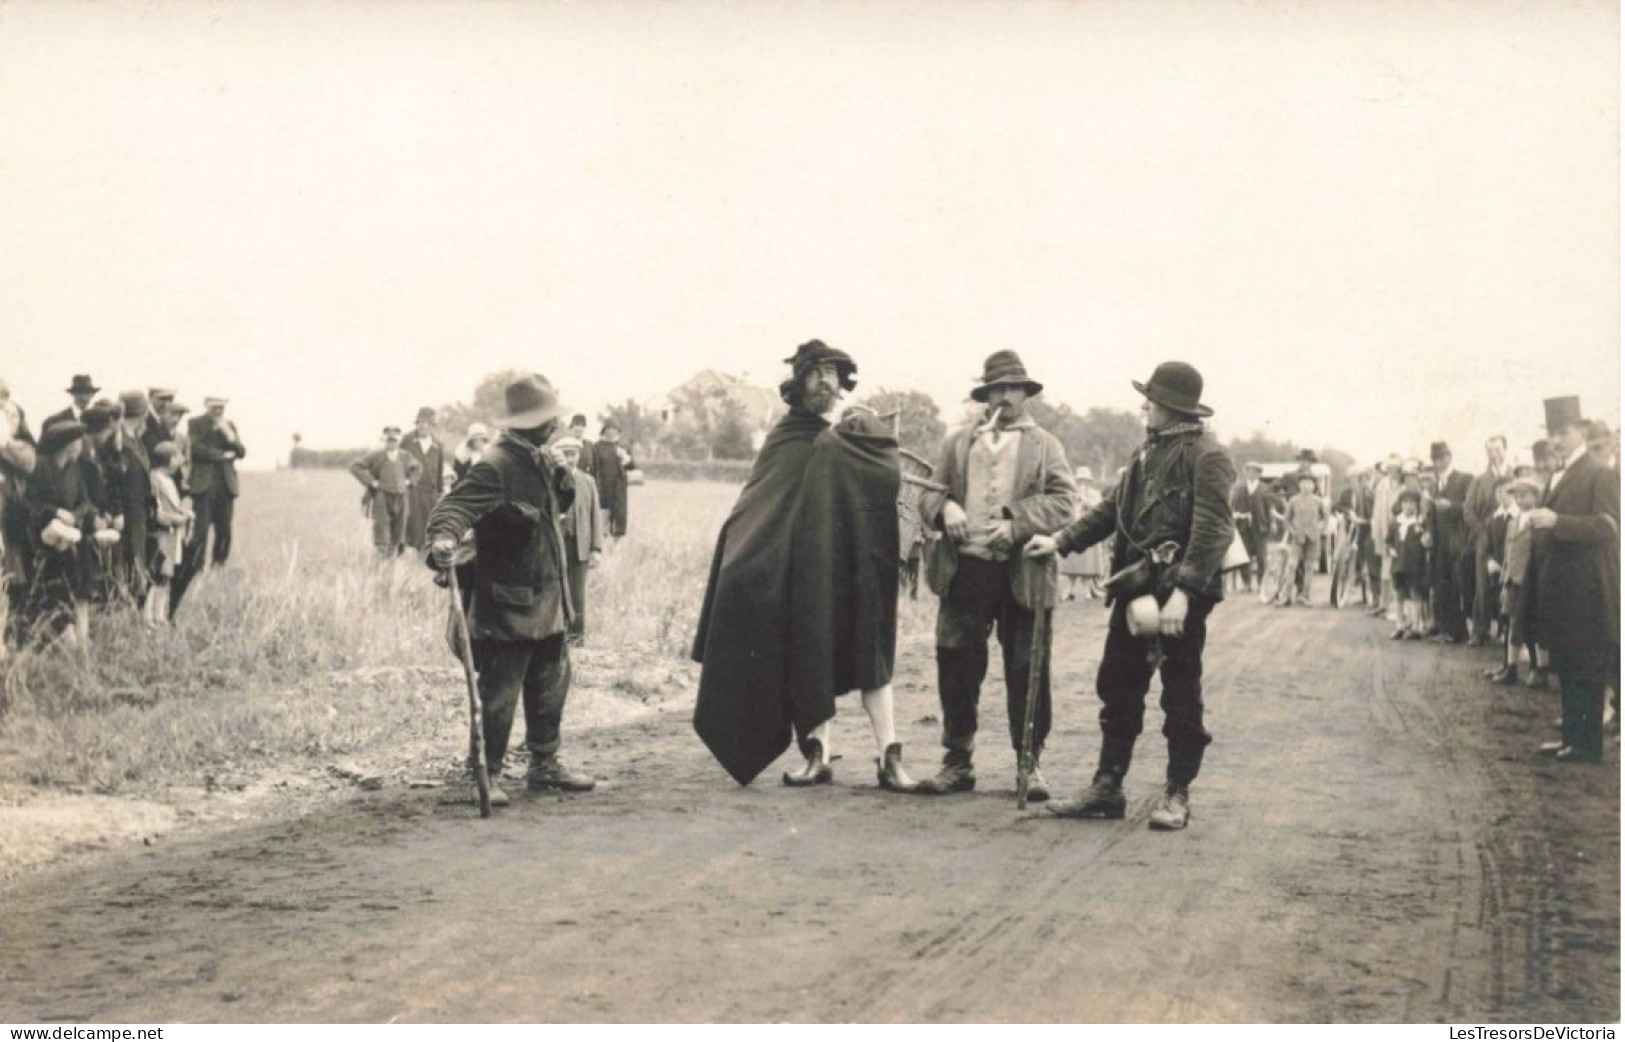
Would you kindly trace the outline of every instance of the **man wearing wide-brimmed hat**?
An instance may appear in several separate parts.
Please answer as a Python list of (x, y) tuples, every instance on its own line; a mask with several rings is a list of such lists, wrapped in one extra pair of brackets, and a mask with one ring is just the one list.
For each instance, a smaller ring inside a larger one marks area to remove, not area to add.
[(382, 429), (383, 445), (350, 463), (349, 472), (365, 487), (363, 502), (372, 524), (372, 536), (375, 549), (380, 559), (389, 560), (405, 552), (407, 520), (410, 509), (409, 491), (421, 477), (422, 466), (417, 457), (401, 449), (401, 427), (390, 425)]
[(783, 775), (784, 785), (805, 789), (832, 782), (830, 726), (838, 697), (858, 690), (875, 740), (877, 783), (887, 791), (912, 791), (895, 730), (893, 688), (899, 572), (898, 492), (901, 482), (898, 444), (890, 427), (869, 411), (851, 415), (832, 426), (828, 419), (843, 392), (855, 388), (857, 364), (847, 352), (811, 339), (786, 360), (792, 375), (780, 384), (780, 396), (790, 408), (769, 433), (735, 505), (719, 532), (691, 656), (702, 668), (694, 715), (694, 729), (721, 765), (740, 785), (747, 785), (796, 740), (805, 765)]
[(433, 434), (438, 412), (432, 407), (424, 406), (416, 414), (413, 431), (402, 440), (402, 449), (419, 463), (419, 475), (411, 481), (408, 495), (405, 545), (415, 550), (422, 550), (427, 546), (426, 529), (428, 515), (444, 490), (445, 453), (443, 448)]
[[(1228, 493), (1236, 477), (1232, 462), (1201, 422), (1213, 412), (1200, 401), (1204, 380), (1195, 368), (1179, 361), (1159, 364), (1147, 383), (1132, 382), (1141, 396), (1148, 436), (1111, 498), (1054, 537), (1034, 538), (1027, 552), (1031, 555), (1074, 552), (1116, 535), (1112, 566), (1115, 574), (1133, 565), (1149, 571), (1142, 589), (1129, 595), (1155, 597), (1157, 634), (1136, 637), (1127, 625), (1125, 597), (1115, 598), (1097, 681), (1103, 743), (1093, 784), (1078, 799), (1050, 809), (1059, 816), (1122, 818), (1127, 804), (1121, 785), (1143, 724), (1146, 697), (1154, 670), (1160, 669), (1169, 759), (1164, 790), (1149, 819), (1152, 829), (1183, 829), (1189, 819), (1189, 787), (1198, 773), (1211, 737), (1204, 726), (1201, 680), (1208, 614), (1223, 597), (1222, 563), (1235, 535)], [(1146, 638), (1160, 640), (1160, 659), (1148, 653)]]
[(493, 421), (503, 431), (465, 475), (435, 506), (427, 519), (431, 567), (449, 569), (460, 539), (472, 529), (476, 554), (469, 591), (468, 627), (482, 700), (486, 760), (492, 775), (491, 802), (500, 806), (509, 802), (496, 783), (502, 772), (517, 705), (522, 701), (530, 762), (526, 782), (529, 791), (589, 791), (595, 780), (568, 768), (559, 760), (560, 726), (571, 678), (566, 635), (573, 611), (567, 591), (565, 551), (558, 517), (572, 506), (575, 494), (569, 471), (546, 448), (563, 410), (551, 382), (537, 373), (509, 384), (504, 391), (504, 414)]
[(1600, 763), (1603, 755), (1602, 719), (1605, 690), (1611, 680), (1616, 680), (1619, 657), (1619, 540), (1620, 488), (1617, 472), (1598, 463), (1587, 451), (1585, 423), (1577, 396), (1545, 401), (1547, 432), (1557, 442), (1562, 464), (1549, 480), (1539, 506), (1528, 515), (1533, 532), (1532, 554), (1525, 593), (1537, 641), (1549, 650), (1551, 669), (1559, 679), (1563, 709), (1562, 741), (1543, 746), (1541, 750), (1564, 762)]
[[(933, 546), (927, 574), (933, 592), (940, 598), (935, 637), (944, 758), (939, 774), (921, 784), (919, 792), (935, 795), (973, 790), (977, 782), (973, 763), (981, 686), (988, 668), (990, 634), (995, 633), (1002, 648), (1010, 743), (1020, 757), (1029, 688), (1035, 609), (1051, 607), (1058, 581), (1055, 561), (1026, 561), (1021, 552), (1030, 539), (1058, 531), (1076, 515), (1077, 491), (1073, 470), (1058, 439), (1033, 421), (1026, 402), (1044, 389), (1013, 350), (1000, 350), (989, 356), (969, 396), (983, 406), (980, 422), (952, 433), (944, 442), (933, 477), (949, 487), (945, 498), (922, 510), (922, 523), (943, 533)], [(1049, 667), (1046, 659), (1038, 677), (1032, 746), (1034, 757), (1026, 798), (1047, 801), (1050, 792), (1038, 764), (1051, 724)]]

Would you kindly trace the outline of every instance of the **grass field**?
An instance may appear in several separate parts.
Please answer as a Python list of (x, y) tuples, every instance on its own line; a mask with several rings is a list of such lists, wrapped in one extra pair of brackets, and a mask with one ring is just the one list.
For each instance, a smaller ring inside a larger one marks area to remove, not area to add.
[[(445, 641), (446, 594), (415, 558), (380, 565), (373, 556), (368, 523), (359, 514), (359, 486), (343, 471), (302, 470), (244, 474), (231, 563), (198, 579), (171, 630), (147, 631), (122, 612), (96, 617), (90, 656), (66, 646), (3, 661), (5, 713), (0, 719), (0, 782), (69, 787), (103, 793), (131, 792), (288, 757), (353, 755), (413, 736), (457, 735), (463, 711), (461, 675)], [(693, 674), (686, 661), (717, 531), (737, 495), (737, 485), (653, 481), (631, 490), (630, 533), (590, 577), (588, 649), (576, 656), (576, 689), (599, 693), (598, 716), (614, 718), (606, 699), (647, 697), (651, 687), (689, 686)], [(929, 632), (934, 601), (928, 597), (901, 610), (902, 638)], [(567, 724), (596, 705), (573, 698)]]

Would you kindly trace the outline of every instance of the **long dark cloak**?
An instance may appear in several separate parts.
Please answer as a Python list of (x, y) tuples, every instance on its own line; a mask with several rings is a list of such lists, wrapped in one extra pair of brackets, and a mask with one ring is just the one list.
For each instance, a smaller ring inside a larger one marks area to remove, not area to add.
[(898, 444), (886, 423), (861, 413), (818, 435), (804, 475), (795, 523), (795, 548), (791, 576), (792, 620), (789, 690), (794, 726), (802, 736), (835, 715), (834, 697), (850, 691), (874, 688), (890, 682), (895, 657), (899, 560), (898, 494), (901, 480)]
[(890, 435), (845, 422), (839, 430), (800, 410), (793, 410), (771, 431), (741, 496), (719, 535), (692, 655), (703, 667), (693, 726), (734, 780), (746, 785), (787, 749), (794, 728), (804, 734), (833, 716), (835, 694), (888, 682), (895, 648), (897, 450)]

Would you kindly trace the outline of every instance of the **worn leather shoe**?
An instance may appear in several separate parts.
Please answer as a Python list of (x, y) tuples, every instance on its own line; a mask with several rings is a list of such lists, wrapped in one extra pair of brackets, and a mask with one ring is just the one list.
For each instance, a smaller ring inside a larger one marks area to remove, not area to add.
[(1090, 787), (1074, 800), (1051, 804), (1047, 807), (1050, 813), (1059, 817), (1080, 819), (1091, 818), (1120, 819), (1125, 816), (1126, 800), (1121, 787), (1121, 777), (1111, 772), (1101, 771), (1096, 774)]
[(1163, 796), (1157, 802), (1150, 813), (1148, 825), (1151, 830), (1179, 830), (1185, 828), (1189, 819), (1189, 786), (1168, 782)]
[(881, 789), (889, 792), (911, 793), (917, 790), (920, 785), (903, 769), (901, 744), (893, 743), (886, 747), (883, 757), (877, 760), (877, 780)]
[(1510, 686), (1518, 683), (1518, 670), (1514, 664), (1489, 673), (1487, 677), (1492, 683), (1505, 686)]
[(918, 784), (914, 792), (927, 795), (939, 795), (973, 791), (977, 783), (970, 753), (951, 750), (944, 757), (943, 764), (937, 775)]
[(550, 757), (544, 760), (532, 763), (527, 773), (526, 786), (529, 792), (553, 791), (582, 792), (592, 791), (596, 784), (596, 780), (587, 775), (573, 771), (558, 761), (556, 757)]
[(809, 742), (812, 751), (801, 770), (793, 772), (786, 771), (782, 777), (784, 785), (792, 787), (807, 787), (832, 783), (833, 771), (831, 765), (825, 761), (822, 743), (815, 739)]

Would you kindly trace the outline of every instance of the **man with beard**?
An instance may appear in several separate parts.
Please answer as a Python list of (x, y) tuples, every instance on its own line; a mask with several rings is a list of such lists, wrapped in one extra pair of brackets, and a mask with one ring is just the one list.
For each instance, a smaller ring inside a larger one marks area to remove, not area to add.
[(1605, 690), (1617, 671), (1620, 651), (1619, 638), (1619, 481), (1617, 472), (1597, 462), (1587, 451), (1586, 428), (1576, 396), (1545, 401), (1547, 431), (1556, 441), (1562, 464), (1549, 481), (1539, 506), (1528, 515), (1534, 535), (1525, 592), (1539, 644), (1549, 649), (1551, 670), (1558, 677), (1562, 703), (1562, 740), (1542, 746), (1540, 751), (1566, 763), (1599, 763), (1603, 756), (1603, 714)]
[(744, 786), (787, 749), (793, 730), (806, 761), (802, 770), (785, 773), (784, 784), (799, 787), (831, 782), (829, 728), (837, 696), (857, 688), (873, 728), (880, 788), (908, 792), (916, 785), (903, 769), (901, 746), (896, 740), (890, 679), (895, 655), (899, 543), (897, 500), (900, 478), (897, 441), (873, 413), (851, 416), (832, 428), (827, 419), (842, 391), (854, 388), (856, 365), (848, 354), (816, 340), (801, 345), (789, 360), (793, 375), (779, 389), (790, 410), (769, 434), (740, 497), (720, 532), (691, 657), (703, 665), (694, 718), (696, 732), (730, 775)]
[(565, 767), (558, 758), (561, 719), (571, 679), (566, 633), (572, 612), (567, 592), (565, 551), (557, 518), (573, 504), (574, 492), (568, 471), (545, 449), (562, 411), (551, 383), (538, 374), (512, 383), (505, 390), (506, 415), (494, 421), (504, 432), (428, 515), (431, 567), (447, 571), (462, 535), (472, 528), (476, 552), (467, 627), (483, 706), (484, 745), (492, 782), (492, 805), (506, 806), (509, 798), (497, 787), (517, 707), (522, 697), (530, 762), (526, 789), (583, 792), (593, 789), (595, 780)]
[[(1075, 480), (1059, 440), (1031, 418), (1025, 403), (1043, 390), (1014, 351), (1000, 350), (986, 359), (981, 380), (969, 395), (985, 406), (981, 422), (948, 436), (933, 475), (949, 487), (945, 498), (922, 509), (922, 521), (944, 533), (934, 546), (929, 574), (932, 591), (940, 597), (935, 637), (944, 758), (938, 775), (922, 783), (919, 792), (934, 795), (972, 791), (977, 783), (973, 765), (980, 690), (989, 665), (988, 640), (996, 632), (1002, 651), (1010, 742), (1020, 756), (1031, 675), (1035, 610), (1052, 606), (1056, 563), (1024, 560), (1022, 551), (1028, 540), (1060, 530), (1075, 516), (1077, 499)], [(1036, 802), (1050, 797), (1038, 764), (1051, 723), (1048, 660), (1037, 678), (1032, 742), (1033, 762), (1026, 798)]]
[[(1165, 790), (1150, 815), (1149, 827), (1161, 830), (1183, 829), (1189, 820), (1189, 787), (1199, 771), (1210, 736), (1204, 727), (1201, 679), (1208, 616), (1223, 596), (1222, 562), (1234, 534), (1228, 492), (1236, 476), (1232, 462), (1201, 421), (1213, 411), (1200, 403), (1203, 381), (1198, 370), (1180, 361), (1159, 364), (1148, 383), (1133, 385), (1142, 394), (1148, 441), (1136, 454), (1114, 496), (1054, 537), (1036, 536), (1025, 551), (1030, 557), (1077, 551), (1117, 534), (1112, 564), (1115, 574), (1137, 565), (1146, 577), (1140, 588), (1115, 598), (1097, 679), (1102, 746), (1093, 785), (1078, 798), (1050, 810), (1066, 818), (1123, 818), (1126, 804), (1122, 786), (1142, 724), (1152, 674), (1160, 669), (1168, 760)], [(1132, 631), (1128, 619), (1130, 603), (1142, 605), (1154, 598), (1154, 631)], [(1160, 642), (1148, 656), (1147, 639)]]

